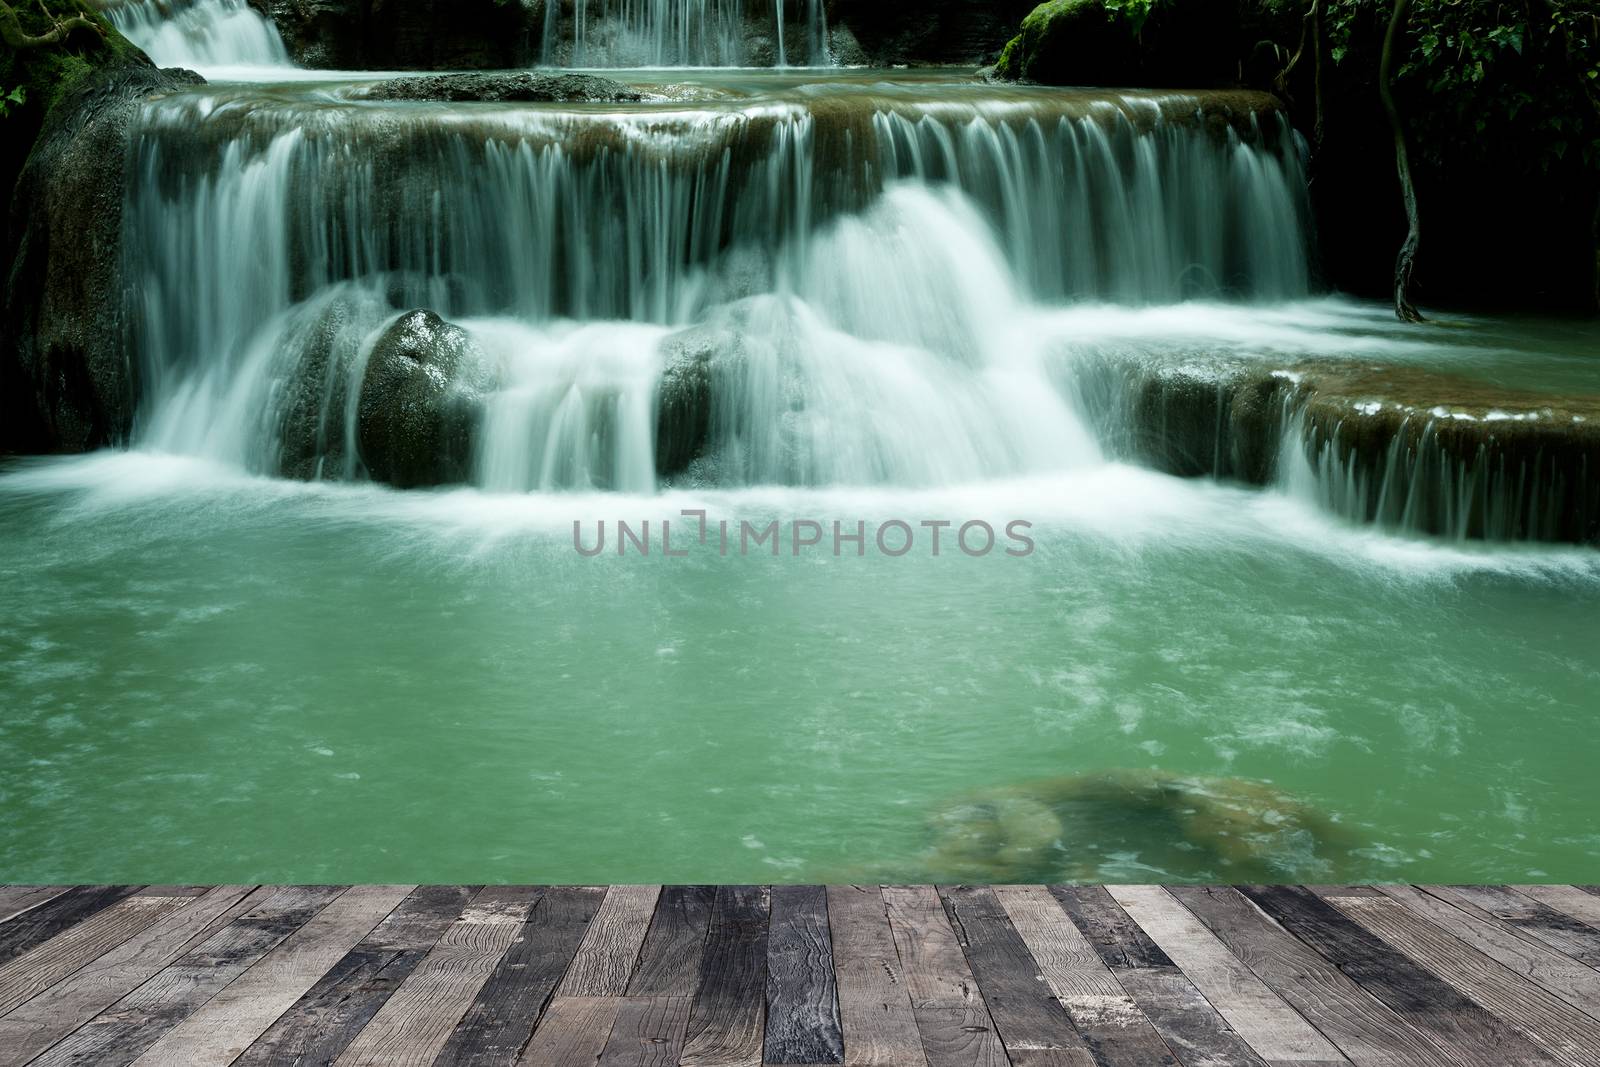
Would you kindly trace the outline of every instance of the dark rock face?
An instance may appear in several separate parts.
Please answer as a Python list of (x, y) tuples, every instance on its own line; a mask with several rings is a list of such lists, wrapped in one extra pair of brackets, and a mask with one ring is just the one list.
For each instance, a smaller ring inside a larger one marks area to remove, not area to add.
[(1229, 84), (1238, 77), (1234, 59), (1241, 51), (1239, 5), (1228, 0), (1196, 0), (1157, 7), (1136, 35), (1126, 20), (1109, 12), (1103, 0), (1046, 0), (1026, 15), (1016, 36), (1005, 47), (994, 69), (998, 77), (1057, 85), (1178, 87), (1199, 88)]
[(124, 325), (134, 296), (121, 273), (121, 225), (125, 167), (134, 119), (145, 98), (201, 82), (191, 71), (160, 71), (135, 51), (83, 77), (49, 110), (13, 193), (7, 238), (8, 275), (0, 339), (0, 447), (31, 451), (82, 451), (122, 439), (129, 433), (138, 388), (137, 369), (128, 363)]
[(992, 62), (1037, 0), (829, 0), (828, 13), (835, 57), (840, 63), (885, 66), (897, 64), (979, 64)]
[(727, 340), (720, 333), (706, 329), (692, 329), (668, 338), (664, 345), (665, 365), (658, 389), (656, 462), (658, 476), (670, 478), (683, 472), (705, 452), (709, 442), (712, 406), (714, 402), (714, 363)]
[(323, 69), (483, 70), (527, 67), (537, 60), (544, 14), (544, 0), (253, 0), (276, 24), (294, 60), (304, 66)]
[(422, 308), (401, 315), (375, 342), (368, 359), (358, 406), (358, 442), (362, 460), (372, 478), (403, 488), (442, 485), (466, 480), (470, 471), (474, 433), (481, 417), (485, 393), (493, 386), (488, 359), (463, 329)]
[(455, 102), (636, 102), (645, 98), (642, 94), (615, 80), (589, 75), (539, 75), (523, 72), (498, 74), (454, 74), (404, 78), (377, 82), (363, 88), (358, 95), (363, 98), (390, 101), (401, 100)]

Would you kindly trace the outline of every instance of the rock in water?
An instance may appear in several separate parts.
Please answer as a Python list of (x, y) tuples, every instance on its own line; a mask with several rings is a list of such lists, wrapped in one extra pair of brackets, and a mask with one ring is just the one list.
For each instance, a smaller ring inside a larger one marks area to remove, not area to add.
[[(0, 64), (0, 72), (23, 83), (29, 106), (48, 107), (12, 193), (4, 261), (8, 265), (0, 326), (0, 448), (37, 452), (89, 450), (127, 437), (138, 392), (137, 369), (128, 362), (125, 328), (130, 292), (122, 277), (121, 240), (125, 165), (136, 115), (150, 96), (202, 82), (192, 71), (160, 70), (108, 26), (103, 39), (84, 29), (64, 44), (17, 51)], [(6, 119), (6, 158), (27, 154), (26, 114)]]
[(935, 815), (931, 823), (936, 842), (926, 858), (931, 878), (989, 883), (1086, 882), (1116, 880), (1123, 867), (1166, 877), (1231, 882), (1282, 882), (1335, 874), (1354, 845), (1348, 833), (1329, 817), (1267, 783), (1242, 779), (1191, 777), (1150, 770), (1115, 770), (987, 790), (960, 800)]
[(466, 73), (402, 78), (376, 82), (362, 88), (357, 95), (364, 99), (454, 102), (637, 102), (645, 99), (644, 95), (619, 82), (598, 76), (573, 74), (539, 75), (523, 72), (504, 73)]
[(358, 441), (361, 458), (371, 478), (402, 488), (432, 486), (464, 481), (470, 472), (474, 433), (481, 417), (485, 394), (494, 385), (488, 359), (466, 331), (424, 308), (404, 313), (375, 340), (368, 359), (358, 406)]

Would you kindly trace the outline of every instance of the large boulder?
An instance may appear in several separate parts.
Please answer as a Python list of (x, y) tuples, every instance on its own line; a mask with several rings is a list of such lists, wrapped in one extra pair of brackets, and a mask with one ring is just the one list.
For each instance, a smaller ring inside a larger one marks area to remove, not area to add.
[[(137, 368), (129, 364), (125, 327), (134, 295), (120, 272), (124, 174), (136, 117), (147, 98), (201, 82), (193, 72), (160, 70), (97, 15), (88, 13), (96, 28), (77, 30), (64, 43), (5, 51), (0, 58), (0, 83), (22, 87), (24, 104), (4, 120), (5, 178), (11, 194), (3, 263), (6, 281), (0, 325), (0, 448), (22, 451), (82, 451), (126, 438), (138, 391)], [(55, 5), (63, 15), (76, 5)]]
[(1018, 33), (1006, 45), (994, 69), (997, 77), (1056, 85), (1130, 87), (1135, 86), (1201, 88), (1231, 84), (1237, 76), (1237, 56), (1241, 53), (1239, 4), (1227, 0), (1176, 0), (1156, 6), (1147, 19), (1134, 23), (1125, 9), (1110, 10), (1104, 0), (1045, 0), (1024, 17)]
[(488, 359), (466, 331), (424, 308), (401, 314), (373, 343), (364, 374), (358, 408), (357, 433), (361, 458), (371, 478), (403, 488), (433, 486), (465, 481), (470, 473), (475, 432), (481, 419), (486, 395), (493, 387), (494, 377)]
[(411, 77), (374, 82), (359, 89), (356, 95), (364, 99), (454, 102), (636, 102), (645, 99), (643, 94), (619, 82), (603, 77), (576, 74), (538, 75), (526, 72), (466, 73)]

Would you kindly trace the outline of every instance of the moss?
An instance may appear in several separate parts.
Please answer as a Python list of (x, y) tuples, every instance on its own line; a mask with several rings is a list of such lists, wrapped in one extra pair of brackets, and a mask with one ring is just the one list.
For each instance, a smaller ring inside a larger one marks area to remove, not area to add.
[(1018, 34), (1006, 45), (996, 66), (996, 73), (1002, 77), (1015, 80), (1036, 80), (1056, 82), (1058, 71), (1049, 68), (1055, 55), (1068, 43), (1063, 39), (1074, 35), (1091, 41), (1109, 37), (1111, 20), (1102, 0), (1045, 0), (1024, 17)]

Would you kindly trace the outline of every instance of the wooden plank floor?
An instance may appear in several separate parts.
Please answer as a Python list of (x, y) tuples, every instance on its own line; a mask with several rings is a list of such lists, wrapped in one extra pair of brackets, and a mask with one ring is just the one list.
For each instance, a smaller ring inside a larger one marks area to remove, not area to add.
[(122, 886), (0, 886), (0, 1066), (199, 1067), (206, 1065), (595, 1065), (639, 1067), (841, 1064), (853, 1067), (1234, 1067), (1600, 1066), (1600, 887), (1588, 886), (243, 886)]

